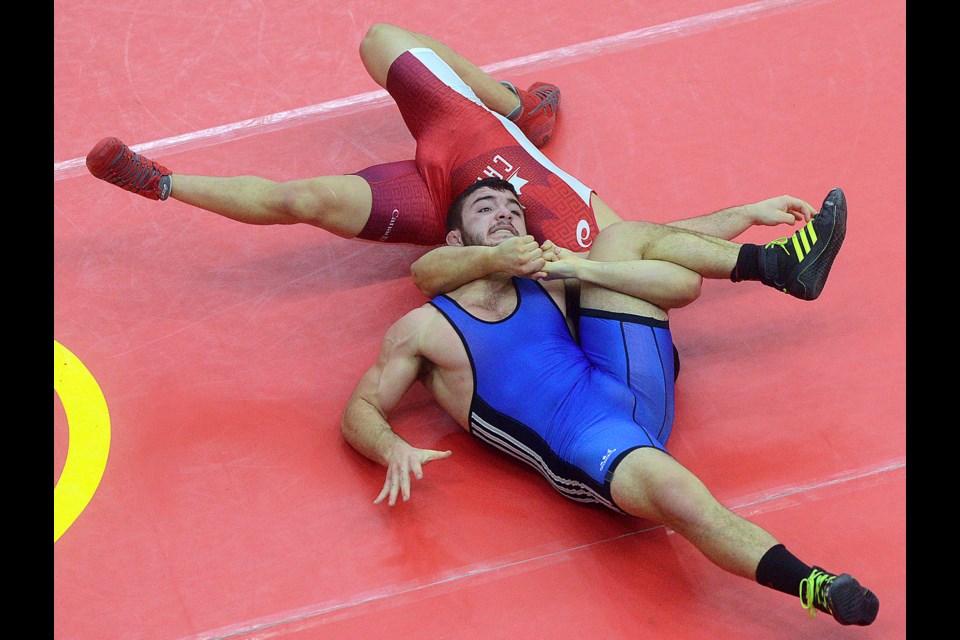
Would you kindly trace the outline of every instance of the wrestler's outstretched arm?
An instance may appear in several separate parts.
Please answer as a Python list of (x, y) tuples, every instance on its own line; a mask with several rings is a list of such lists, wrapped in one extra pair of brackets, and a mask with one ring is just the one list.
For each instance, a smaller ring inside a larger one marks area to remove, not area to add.
[(790, 195), (784, 195), (750, 204), (727, 208), (713, 213), (666, 223), (668, 225), (728, 240), (735, 238), (752, 226), (774, 226), (782, 224), (794, 225), (798, 222), (807, 223), (818, 211), (808, 203)]
[(421, 307), (412, 311), (400, 319), (387, 331), (375, 363), (362, 377), (347, 403), (341, 424), (341, 432), (345, 440), (362, 455), (387, 467), (385, 485), (373, 503), (378, 504), (388, 497), (388, 504), (394, 506), (399, 492), (404, 502), (410, 499), (410, 473), (418, 479), (422, 478), (422, 466), (429, 462), (449, 457), (453, 452), (421, 449), (412, 446), (394, 432), (386, 418), (417, 379), (424, 361), (419, 348), (429, 311)]
[(425, 254), (411, 265), (411, 273), (414, 284), (429, 298), (451, 291), (467, 283), (493, 274), (502, 272), (510, 275), (538, 279), (545, 276), (543, 251), (532, 235), (526, 235), (509, 239), (496, 246), (445, 246), (437, 248)]
[[(538, 279), (544, 277), (542, 257), (533, 246), (531, 236), (515, 239), (496, 247), (439, 247), (425, 254), (412, 265), (411, 272), (415, 284), (426, 296), (431, 297), (451, 291), (468, 282), (499, 272)], [(732, 207), (696, 217), (670, 222), (665, 225), (684, 229), (727, 240), (733, 239), (752, 226), (794, 225), (798, 222), (808, 222), (817, 211), (810, 204), (794, 196), (784, 195), (750, 204)], [(672, 302), (665, 308), (676, 308), (681, 300), (691, 302), (699, 296), (688, 297), (692, 277), (672, 267), (644, 266), (641, 270), (654, 269), (659, 277), (652, 280), (630, 278), (632, 283), (649, 282), (649, 286), (644, 285), (645, 296), (636, 296), (662, 306), (650, 298), (658, 295), (655, 286), (662, 285), (667, 288), (659, 293), (660, 302)], [(608, 217), (617, 215), (595, 196), (593, 203), (598, 210), (609, 211)], [(677, 281), (670, 280), (671, 273), (680, 276)], [(632, 268), (622, 265), (623, 270)], [(573, 254), (582, 257), (587, 254)]]
[[(588, 256), (557, 248), (548, 240), (543, 246), (548, 278), (572, 278), (647, 301), (664, 310), (684, 306), (699, 298), (702, 284), (702, 275), (672, 262), (647, 258), (638, 254), (628, 237), (612, 225), (602, 231)], [(784, 195), (751, 204), (724, 209), (711, 214), (669, 223), (662, 227), (674, 227), (726, 240), (738, 235), (751, 226), (775, 226), (781, 224), (795, 225), (799, 221), (808, 221), (817, 211), (802, 199)], [(607, 207), (599, 198), (595, 198), (594, 207)], [(661, 226), (645, 223), (651, 227)]]

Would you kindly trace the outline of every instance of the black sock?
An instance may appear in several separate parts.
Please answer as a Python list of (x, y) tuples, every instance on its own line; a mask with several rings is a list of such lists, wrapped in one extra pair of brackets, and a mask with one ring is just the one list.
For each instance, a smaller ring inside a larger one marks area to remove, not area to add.
[(760, 246), (755, 244), (742, 244), (738, 256), (736, 265), (729, 276), (732, 282), (739, 282), (743, 280), (760, 280), (759, 254)]
[(799, 596), (800, 582), (811, 574), (813, 568), (804, 564), (785, 548), (784, 544), (777, 544), (769, 549), (761, 559), (756, 570), (756, 581), (762, 585), (790, 595)]

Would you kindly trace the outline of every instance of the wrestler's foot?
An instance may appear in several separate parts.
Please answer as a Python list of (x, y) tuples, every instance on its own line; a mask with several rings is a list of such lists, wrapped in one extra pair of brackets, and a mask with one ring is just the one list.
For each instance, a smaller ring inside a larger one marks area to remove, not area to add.
[(817, 610), (830, 614), (842, 625), (856, 625), (863, 626), (870, 625), (877, 617), (879, 606), (879, 600), (870, 590), (862, 587), (858, 581), (848, 574), (834, 575), (814, 566), (811, 575), (801, 582), (799, 594), (802, 606), (809, 611), (811, 617), (815, 616)]
[(117, 138), (109, 137), (101, 140), (87, 155), (86, 164), (91, 174), (100, 179), (132, 192), (153, 200), (165, 200), (169, 196), (171, 188), (171, 170), (134, 152)]
[(557, 86), (541, 82), (534, 83), (526, 90), (517, 89), (511, 82), (501, 82), (519, 96), (520, 102), (517, 114), (510, 118), (535, 146), (539, 148), (545, 145), (552, 135), (560, 105), (560, 90)]
[(759, 253), (761, 282), (804, 300), (815, 300), (820, 294), (826, 281), (832, 265), (845, 237), (847, 213), (847, 206), (844, 192), (839, 188), (835, 188), (827, 196), (818, 214), (808, 223), (790, 237), (778, 239), (761, 248)]

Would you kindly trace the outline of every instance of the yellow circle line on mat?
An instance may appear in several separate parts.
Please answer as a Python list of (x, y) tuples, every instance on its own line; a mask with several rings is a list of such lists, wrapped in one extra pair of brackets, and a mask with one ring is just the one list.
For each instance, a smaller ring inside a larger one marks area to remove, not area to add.
[(106, 465), (110, 442), (110, 424), (106, 401), (95, 379), (77, 357), (59, 343), (54, 340), (54, 388), (59, 397), (66, 415), (69, 433), (68, 451), (62, 472), (54, 489), (54, 542), (58, 540), (86, 507), (99, 485)]

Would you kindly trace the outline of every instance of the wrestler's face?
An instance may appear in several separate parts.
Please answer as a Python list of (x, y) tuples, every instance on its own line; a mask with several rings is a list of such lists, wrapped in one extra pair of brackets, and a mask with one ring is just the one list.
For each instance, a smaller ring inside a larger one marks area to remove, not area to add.
[(504, 191), (483, 187), (470, 195), (464, 204), (459, 238), (463, 246), (495, 246), (510, 238), (526, 235), (524, 212), (523, 208), (516, 196), (508, 191)]

